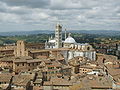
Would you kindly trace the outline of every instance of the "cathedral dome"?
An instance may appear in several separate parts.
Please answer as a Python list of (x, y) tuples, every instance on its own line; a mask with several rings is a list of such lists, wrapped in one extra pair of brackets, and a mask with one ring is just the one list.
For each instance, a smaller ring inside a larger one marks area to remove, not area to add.
[(47, 42), (51, 43), (55, 43), (55, 40), (50, 40)]
[(75, 39), (70, 36), (63, 42), (66, 43), (76, 43)]

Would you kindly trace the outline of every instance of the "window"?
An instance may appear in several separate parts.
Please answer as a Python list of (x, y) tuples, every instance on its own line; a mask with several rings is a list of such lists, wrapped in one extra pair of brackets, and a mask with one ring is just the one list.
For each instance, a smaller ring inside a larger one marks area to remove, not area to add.
[(20, 49), (20, 54), (21, 56), (22, 52)]
[(35, 67), (37, 64), (38, 63), (34, 63)]
[(22, 63), (22, 66), (24, 66), (24, 63)]
[(87, 50), (90, 50), (90, 47), (87, 47)]
[(19, 66), (19, 64), (16, 65)]
[(30, 66), (30, 63), (27, 65)]
[(44, 53), (40, 53), (41, 57), (43, 54)]

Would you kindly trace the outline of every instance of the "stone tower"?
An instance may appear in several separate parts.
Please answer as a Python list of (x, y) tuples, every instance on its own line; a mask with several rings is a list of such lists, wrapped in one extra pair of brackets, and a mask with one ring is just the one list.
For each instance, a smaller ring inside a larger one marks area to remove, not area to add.
[(61, 48), (62, 46), (62, 26), (59, 24), (56, 25), (55, 36), (55, 48)]
[(16, 55), (17, 57), (21, 56), (25, 56), (25, 42), (21, 40), (20, 40), (18, 41), (17, 42), (17, 50), (16, 48), (17, 52), (16, 51), (17, 54)]

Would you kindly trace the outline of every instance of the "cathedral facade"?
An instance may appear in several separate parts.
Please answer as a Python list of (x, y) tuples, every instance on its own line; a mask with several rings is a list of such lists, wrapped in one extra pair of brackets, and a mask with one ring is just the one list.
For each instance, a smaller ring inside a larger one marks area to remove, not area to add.
[(69, 34), (67, 38), (66, 39), (67, 34), (66, 36), (66, 29), (65, 32), (65, 40), (62, 40), (62, 27), (59, 23), (58, 25), (57, 23), (55, 31), (55, 36), (54, 38), (51, 36), (48, 41), (45, 42), (45, 49), (55, 49), (62, 48), (67, 49), (67, 52), (64, 52), (64, 55), (66, 55), (65, 58), (67, 55), (67, 61), (75, 57), (80, 56), (86, 57), (91, 60), (96, 60), (96, 52), (92, 46), (90, 44), (86, 43), (80, 44), (82, 43), (77, 43), (73, 37), (72, 37), (70, 33)]

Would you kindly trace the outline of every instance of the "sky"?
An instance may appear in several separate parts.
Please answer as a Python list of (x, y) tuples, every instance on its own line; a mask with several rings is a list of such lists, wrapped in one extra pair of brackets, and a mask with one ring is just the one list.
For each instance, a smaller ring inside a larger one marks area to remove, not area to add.
[(56, 23), (58, 23), (58, 21), (61, 25), (62, 23), (63, 29), (65, 28), (69, 30), (120, 30), (120, 0), (0, 0), (0, 32), (18, 31), (22, 31), (41, 30), (54, 30), (55, 28)]

